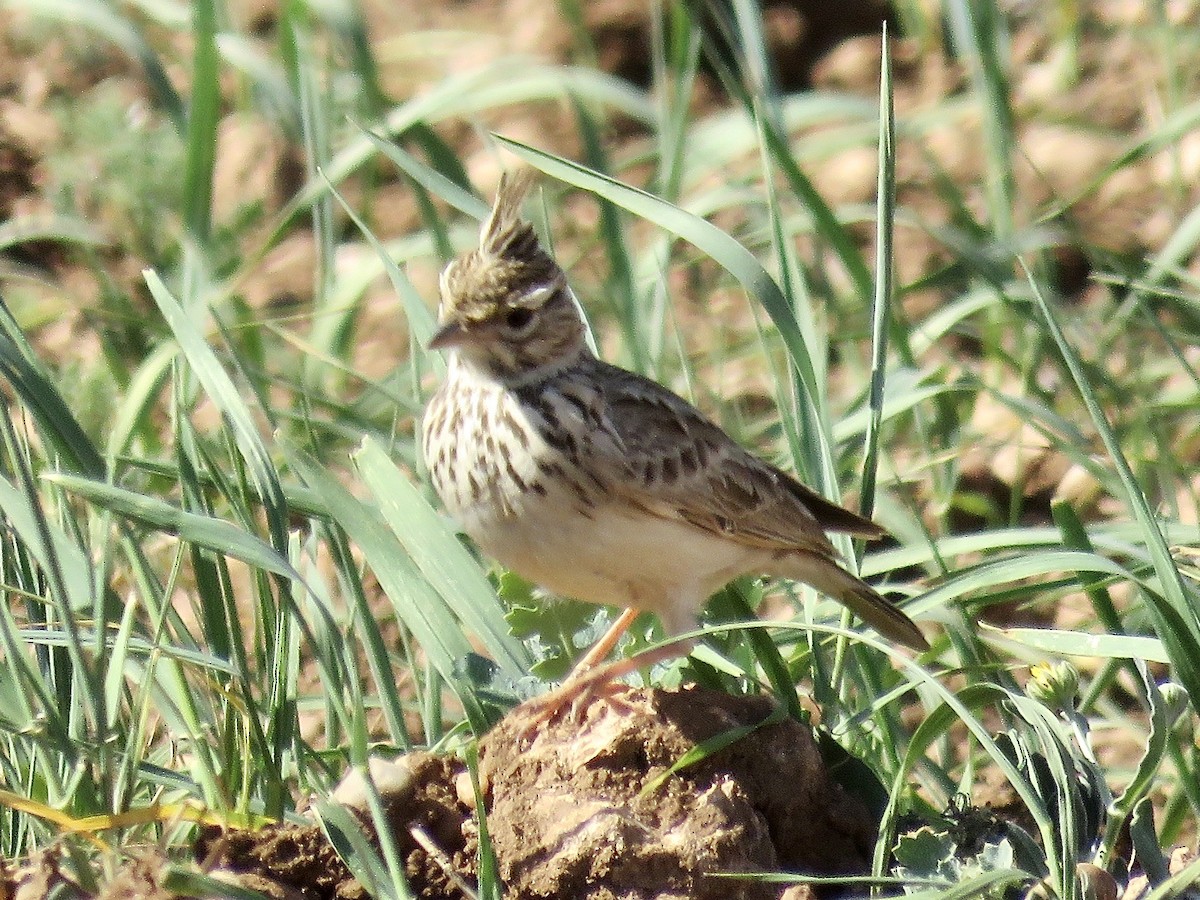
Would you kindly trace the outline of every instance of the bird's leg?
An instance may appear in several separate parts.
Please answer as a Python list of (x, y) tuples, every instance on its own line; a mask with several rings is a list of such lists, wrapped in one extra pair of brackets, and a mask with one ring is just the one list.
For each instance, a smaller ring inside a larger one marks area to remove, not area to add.
[(530, 738), (538, 727), (556, 718), (564, 708), (568, 708), (571, 721), (580, 721), (584, 710), (591, 701), (602, 698), (618, 704), (616, 680), (638, 670), (650, 667), (674, 658), (688, 655), (696, 644), (695, 639), (683, 639), (621, 659), (606, 663), (602, 663), (639, 613), (639, 609), (627, 608), (605, 634), (573, 669), (559, 686), (547, 693), (528, 702), (526, 711), (529, 719), (525, 736)]
[(649, 668), (663, 662), (690, 654), (697, 644), (694, 638), (682, 639), (586, 670), (577, 667), (568, 678), (546, 697), (561, 693), (550, 714), (556, 713), (568, 700), (571, 704), (570, 715), (573, 720), (578, 720), (588, 701), (600, 697), (616, 698), (609, 692), (617, 680), (636, 671)]
[(531, 738), (538, 727), (555, 719), (563, 708), (569, 705), (571, 718), (576, 721), (587, 701), (595, 698), (604, 689), (611, 688), (613, 680), (637, 669), (628, 667), (613, 673), (613, 667), (618, 667), (629, 660), (619, 660), (607, 665), (601, 665), (641, 612), (628, 606), (605, 633), (570, 671), (558, 687), (541, 696), (529, 701), (525, 708), (529, 718), (524, 736)]
[(628, 606), (621, 614), (608, 630), (573, 668), (563, 683), (568, 682), (588, 672), (602, 662), (612, 651), (620, 639), (628, 630), (640, 613), (637, 609)]

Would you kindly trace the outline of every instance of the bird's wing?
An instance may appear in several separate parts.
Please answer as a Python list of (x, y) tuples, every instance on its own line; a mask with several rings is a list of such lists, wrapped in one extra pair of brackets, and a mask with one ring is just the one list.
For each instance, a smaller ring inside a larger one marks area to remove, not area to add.
[(593, 465), (610, 470), (605, 481), (627, 500), (656, 515), (684, 520), (699, 528), (768, 550), (807, 550), (829, 558), (837, 555), (824, 532), (833, 531), (874, 538), (885, 534), (879, 526), (828, 501), (782, 471), (749, 453), (686, 401), (656, 383), (630, 372), (605, 365), (602, 409), (606, 427), (619, 444), (620, 454), (602, 453)]

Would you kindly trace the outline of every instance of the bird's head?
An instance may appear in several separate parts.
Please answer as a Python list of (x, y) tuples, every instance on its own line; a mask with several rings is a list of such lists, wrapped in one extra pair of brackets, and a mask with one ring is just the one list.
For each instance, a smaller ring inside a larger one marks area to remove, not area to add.
[(529, 186), (528, 172), (514, 178), (502, 176), (493, 210), (481, 228), (479, 247), (447, 265), (440, 278), (439, 328), (430, 342), (430, 349), (453, 349), (461, 359), (505, 381), (522, 381), (572, 362), (585, 350), (585, 326), (562, 269), (540, 245), (532, 226), (520, 217), (520, 205)]

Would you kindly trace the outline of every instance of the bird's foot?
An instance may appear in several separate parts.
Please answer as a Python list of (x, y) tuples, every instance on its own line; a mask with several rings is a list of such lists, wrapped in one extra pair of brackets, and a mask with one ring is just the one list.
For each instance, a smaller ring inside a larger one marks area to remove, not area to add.
[(614, 680), (615, 676), (607, 672), (608, 666), (602, 666), (589, 671), (573, 673), (568, 679), (547, 693), (525, 702), (520, 710), (524, 719), (520, 737), (523, 742), (531, 743), (542, 729), (561, 721), (573, 727), (579, 727), (584, 723), (589, 709), (597, 702), (613, 704), (619, 707), (626, 706), (621, 697), (631, 689), (628, 685)]
[(606, 703), (620, 713), (627, 713), (632, 709), (623, 698), (632, 688), (618, 680), (630, 673), (690, 653), (695, 641), (682, 640), (606, 664), (573, 670), (561, 684), (546, 694), (525, 702), (523, 712), (527, 720), (520, 736), (523, 741), (531, 742), (541, 729), (565, 716), (565, 721), (574, 726), (583, 725), (589, 709), (597, 701)]

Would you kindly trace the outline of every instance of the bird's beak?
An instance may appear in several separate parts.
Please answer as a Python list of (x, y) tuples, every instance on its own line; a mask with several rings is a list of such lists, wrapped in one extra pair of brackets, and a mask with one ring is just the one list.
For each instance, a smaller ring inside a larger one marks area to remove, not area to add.
[(428, 349), (433, 350), (447, 349), (459, 346), (466, 342), (469, 338), (468, 332), (457, 322), (452, 321), (441, 326), (434, 334), (428, 344)]

